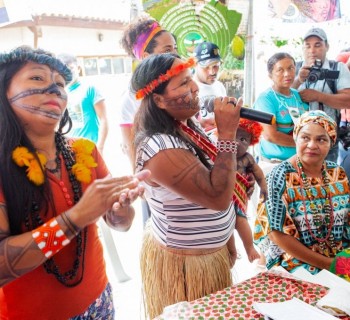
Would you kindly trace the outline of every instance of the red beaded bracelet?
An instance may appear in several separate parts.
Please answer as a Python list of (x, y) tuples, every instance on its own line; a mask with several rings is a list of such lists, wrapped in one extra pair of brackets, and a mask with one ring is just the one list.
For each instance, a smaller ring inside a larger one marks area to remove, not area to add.
[(218, 140), (216, 145), (218, 153), (219, 152), (231, 152), (229, 153), (237, 154), (237, 148), (238, 144), (236, 141), (226, 140)]

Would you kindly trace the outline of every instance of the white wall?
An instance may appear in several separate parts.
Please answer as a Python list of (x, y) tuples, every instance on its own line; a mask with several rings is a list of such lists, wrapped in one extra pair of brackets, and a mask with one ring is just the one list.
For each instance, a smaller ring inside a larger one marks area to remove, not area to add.
[[(57, 53), (65, 52), (80, 56), (116, 55), (126, 55), (124, 51), (120, 46), (119, 42), (121, 37), (122, 31), (114, 30), (107, 30), (85, 29), (76, 28), (54, 27), (41, 27), (42, 33), (42, 37), (38, 37), (38, 47)], [(7, 51), (20, 45), (34, 45), (34, 35), (28, 28), (24, 27), (25, 28), (0, 28), (0, 51)], [(98, 35), (100, 32), (103, 36), (103, 40), (99, 42)]]
[(27, 28), (15, 28), (11, 29), (5, 28), (0, 28), (0, 51), (8, 51), (20, 45), (28, 45), (33, 46), (33, 33)]

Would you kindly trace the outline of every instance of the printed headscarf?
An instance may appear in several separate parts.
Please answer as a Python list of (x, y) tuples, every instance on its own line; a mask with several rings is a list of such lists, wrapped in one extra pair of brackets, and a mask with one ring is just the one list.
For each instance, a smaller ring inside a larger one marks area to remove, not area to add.
[(40, 64), (44, 64), (55, 70), (66, 79), (65, 80), (68, 84), (72, 79), (72, 75), (70, 70), (63, 62), (58, 59), (51, 53), (47, 51), (40, 49), (34, 49), (28, 46), (20, 46), (7, 53), (0, 53), (0, 69), (4, 68), (7, 64), (12, 63), (21, 63), (30, 61), (35, 62)]
[(295, 141), (301, 129), (302, 128), (306, 125), (310, 123), (314, 123), (319, 125), (323, 127), (327, 133), (330, 138), (332, 146), (336, 143), (337, 135), (337, 126), (335, 121), (329, 116), (324, 112), (320, 110), (312, 110), (301, 115), (298, 122), (295, 126), (293, 132), (293, 137)]

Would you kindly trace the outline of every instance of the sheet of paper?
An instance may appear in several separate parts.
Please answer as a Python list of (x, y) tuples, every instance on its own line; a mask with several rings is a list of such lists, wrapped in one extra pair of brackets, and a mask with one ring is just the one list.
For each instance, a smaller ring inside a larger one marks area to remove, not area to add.
[(322, 282), (323, 285), (333, 289), (340, 288), (350, 292), (350, 283), (334, 274), (324, 269), (314, 276), (316, 280), (317, 281)]
[(325, 269), (320, 271), (317, 275), (313, 275), (303, 268), (299, 268), (294, 272), (293, 271), (292, 275), (301, 280), (306, 281), (317, 284), (322, 285), (329, 288), (333, 288), (335, 289), (340, 287), (346, 290), (350, 290), (350, 282), (348, 282)]
[(264, 315), (269, 317), (274, 320), (285, 320), (306, 319), (329, 320), (336, 320), (338, 319), (324, 312), (319, 309), (307, 304), (299, 299), (293, 298), (292, 300), (288, 300), (284, 302), (274, 303), (254, 303), (253, 306), (255, 310)]
[(350, 316), (350, 291), (339, 287), (340, 288), (331, 288), (328, 294), (326, 295), (318, 301), (316, 306), (331, 314), (335, 316), (343, 316), (347, 315)]

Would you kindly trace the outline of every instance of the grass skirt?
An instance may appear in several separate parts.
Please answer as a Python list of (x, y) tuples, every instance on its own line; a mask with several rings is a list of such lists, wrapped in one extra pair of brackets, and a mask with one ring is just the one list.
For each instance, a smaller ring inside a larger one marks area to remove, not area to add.
[(190, 254), (195, 250), (186, 250), (166, 248), (157, 241), (154, 238), (149, 227), (145, 231), (141, 253), (141, 257), (140, 261), (143, 287), (143, 293), (146, 312), (151, 319), (161, 314), (166, 306), (183, 301), (191, 301), (225, 288), (232, 285), (232, 278), (229, 263), (229, 255), (227, 245), (212, 252), (203, 254), (196, 250), (196, 254)]

